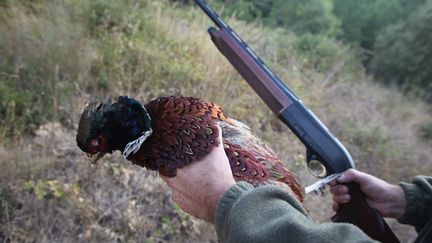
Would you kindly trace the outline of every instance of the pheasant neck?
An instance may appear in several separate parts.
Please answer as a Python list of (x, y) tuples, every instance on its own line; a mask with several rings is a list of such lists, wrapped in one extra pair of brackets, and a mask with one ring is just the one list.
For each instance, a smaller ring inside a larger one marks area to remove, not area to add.
[(150, 127), (149, 130), (148, 130), (141, 135), (140, 137), (128, 143), (125, 147), (123, 152), (123, 156), (126, 160), (131, 153), (134, 154), (139, 150), (143, 142), (149, 137), (150, 137), (153, 132), (153, 131)]

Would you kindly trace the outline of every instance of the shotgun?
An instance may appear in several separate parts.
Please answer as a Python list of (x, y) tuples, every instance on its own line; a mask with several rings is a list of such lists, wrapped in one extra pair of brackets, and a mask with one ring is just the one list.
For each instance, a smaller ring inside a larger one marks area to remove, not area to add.
[[(267, 105), (290, 129), (301, 141), (306, 146), (306, 160), (310, 173), (320, 178), (343, 172), (350, 168), (354, 168), (354, 163), (350, 154), (344, 146), (314, 114), (311, 110), (306, 107), (302, 102), (258, 56), (204, 0), (194, 0), (218, 28), (211, 27), (207, 30), (218, 50), (222, 53)], [(400, 242), (379, 213), (368, 205), (358, 185), (354, 183), (348, 184), (352, 201), (343, 205), (331, 221), (351, 223), (357, 226), (372, 238), (382, 242)]]

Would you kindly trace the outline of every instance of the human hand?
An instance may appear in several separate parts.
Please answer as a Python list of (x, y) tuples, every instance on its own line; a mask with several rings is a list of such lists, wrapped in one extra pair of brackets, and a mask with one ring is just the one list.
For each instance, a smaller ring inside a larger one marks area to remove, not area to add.
[[(356, 182), (365, 196), (368, 204), (373, 208), (379, 211), (384, 217), (399, 218), (404, 214), (406, 203), (405, 194), (403, 190), (400, 186), (390, 184), (378, 178), (354, 169), (348, 169), (342, 176), (337, 179), (337, 182), (342, 183)], [(338, 211), (341, 205), (350, 201), (349, 188), (345, 185), (334, 182), (330, 186), (330, 191), (334, 196), (333, 210)]]
[(185, 212), (197, 217), (213, 223), (217, 206), (224, 193), (232, 186), (236, 183), (233, 177), (230, 165), (223, 146), (222, 141), (221, 128), (218, 126), (219, 136), (219, 146), (214, 149), (200, 161), (196, 161), (180, 169), (177, 169), (177, 176), (170, 178), (161, 176), (172, 190), (172, 198)]

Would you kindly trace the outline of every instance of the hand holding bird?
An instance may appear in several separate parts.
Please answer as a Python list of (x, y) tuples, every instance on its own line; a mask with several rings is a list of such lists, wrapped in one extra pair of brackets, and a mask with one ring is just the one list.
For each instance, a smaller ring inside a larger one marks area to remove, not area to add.
[[(173, 201), (177, 203), (186, 213), (213, 223), (217, 205), (225, 192), (236, 183), (233, 177), (230, 165), (223, 147), (220, 145), (212, 149), (212, 151), (201, 160), (192, 163), (180, 169), (177, 169), (177, 175), (174, 177), (166, 177), (162, 176), (162, 178), (170, 187), (173, 191), (172, 196)], [(217, 138), (221, 143), (222, 139), (222, 133), (219, 128), (219, 137)]]

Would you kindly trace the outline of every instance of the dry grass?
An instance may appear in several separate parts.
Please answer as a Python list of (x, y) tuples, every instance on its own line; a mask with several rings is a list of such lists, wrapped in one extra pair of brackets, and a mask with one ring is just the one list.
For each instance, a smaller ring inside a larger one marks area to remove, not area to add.
[[(280, 121), (270, 112), (212, 44), (205, 30), (211, 22), (197, 9), (177, 9), (158, 1), (129, 1), (121, 5), (106, 1), (87, 2), (78, 0), (59, 5), (46, 0), (38, 2), (40, 9), (53, 9), (62, 14), (49, 14), (45, 11), (28, 12), (27, 7), (16, 6), (6, 21), (27, 36), (34, 37), (38, 34), (21, 27), (36, 26), (48, 34), (58, 30), (43, 27), (37, 20), (42, 19), (47, 26), (60, 21), (63, 27), (78, 31), (79, 41), (69, 35), (56, 37), (49, 42), (38, 40), (45, 49), (31, 49), (40, 60), (48, 60), (57, 64), (41, 66), (60, 77), (72, 72), (75, 78), (59, 80), (72, 83), (73, 91), (57, 94), (56, 107), (49, 107), (57, 115), (34, 130), (34, 136), (15, 137), (14, 142), (0, 142), (0, 207), (0, 239), (27, 242), (65, 241), (198, 242), (216, 241), (213, 227), (184, 214), (171, 203), (169, 190), (154, 174), (132, 166), (117, 155), (109, 156), (99, 167), (91, 168), (75, 144), (75, 131), (81, 107), (90, 99), (125, 94), (146, 102), (155, 97), (169, 95), (183, 95), (200, 97), (222, 105), (227, 114), (246, 123), (269, 144), (306, 185), (313, 181), (306, 169), (304, 161), (304, 147)], [(432, 120), (427, 106), (417, 101), (412, 101), (397, 92), (374, 84), (363, 72), (351, 51), (342, 46), (339, 52), (325, 64), (328, 68), (324, 71), (315, 68), (310, 55), (303, 55), (292, 47), (297, 38), (280, 30), (265, 29), (256, 24), (250, 26), (230, 18), (229, 21), (251, 45), (280, 75), (289, 85), (337, 135), (353, 154), (359, 168), (393, 182), (407, 179), (416, 174), (432, 174), (432, 161), (428, 153), (432, 145), (419, 140), (417, 127)], [(0, 34), (0, 42), (8, 44), (8, 56), (14, 57), (14, 50), (18, 50), (24, 67), (40, 67), (32, 56), (22, 51), (33, 48), (33, 41), (12, 43), (11, 28)], [(331, 217), (330, 196), (323, 198), (309, 197), (305, 203), (316, 220), (321, 221)], [(392, 222), (402, 241), (409, 241), (415, 234), (410, 228), (402, 227)], [(69, 44), (51, 60), (52, 53), (46, 49), (63, 42)], [(78, 43), (84, 43), (78, 57), (68, 58)], [(50, 77), (37, 72), (37, 82), (49, 82)], [(3, 69), (2, 78), (16, 74), (14, 70)], [(31, 77), (18, 75), (20, 82), (34, 81)], [(0, 54), (6, 52), (0, 47)]]

